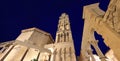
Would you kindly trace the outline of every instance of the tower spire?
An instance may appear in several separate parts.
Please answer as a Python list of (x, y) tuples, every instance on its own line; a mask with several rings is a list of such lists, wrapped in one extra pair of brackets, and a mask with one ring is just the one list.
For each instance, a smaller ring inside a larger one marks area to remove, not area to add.
[(58, 31), (57, 29), (56, 38), (56, 43), (63, 42), (68, 42), (73, 41), (72, 36), (71, 30), (70, 26), (69, 17), (66, 13), (63, 13), (59, 18)]

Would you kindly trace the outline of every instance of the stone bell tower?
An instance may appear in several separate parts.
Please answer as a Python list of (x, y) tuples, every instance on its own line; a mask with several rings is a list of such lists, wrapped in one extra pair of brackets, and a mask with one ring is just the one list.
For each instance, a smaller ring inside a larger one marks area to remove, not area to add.
[(58, 31), (57, 29), (56, 38), (56, 42), (55, 43), (68, 42), (73, 42), (71, 30), (70, 25), (69, 19), (67, 14), (63, 13), (59, 18)]
[(55, 52), (54, 50), (55, 54), (55, 60), (53, 61), (76, 61), (76, 59), (74, 47), (72, 35), (70, 25), (69, 18), (67, 14), (65, 13), (63, 13), (59, 18), (58, 31), (57, 29), (55, 44)]

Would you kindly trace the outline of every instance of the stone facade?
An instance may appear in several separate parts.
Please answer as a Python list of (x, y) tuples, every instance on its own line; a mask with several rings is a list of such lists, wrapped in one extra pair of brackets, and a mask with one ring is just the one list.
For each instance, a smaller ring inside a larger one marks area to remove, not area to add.
[(60, 18), (59, 21), (57, 34), (56, 32), (56, 39), (54, 43), (54, 41), (49, 33), (48, 33), (37, 28), (33, 28), (22, 30), (21, 34), (16, 38), (16, 40), (8, 42), (1, 43), (0, 46), (1, 50), (0, 51), (0, 61), (35, 61), (33, 60), (42, 61), (76, 61), (76, 57), (74, 47), (72, 36), (71, 30), (70, 27), (69, 18), (67, 14), (63, 13)]
[[(118, 0), (111, 0), (111, 1), (108, 7), (108, 10), (105, 12), (99, 8), (99, 3), (92, 4), (90, 5), (84, 6), (83, 15), (84, 23), (83, 38), (82, 36), (81, 52), (80, 56), (76, 57), (75, 52), (71, 29), (68, 15), (65, 13), (64, 13), (59, 17), (58, 28), (56, 34), (56, 38), (54, 43), (54, 41), (49, 33), (48, 33), (37, 28), (33, 28), (22, 30), (21, 34), (16, 38), (17, 39), (12, 41), (1, 43), (0, 46), (0, 61), (36, 61), (34, 60), (41, 61), (77, 61), (76, 58), (80, 59), (78, 60), (81, 61), (120, 61), (120, 46), (119, 48), (120, 40), (120, 1)], [(96, 32), (102, 36), (104, 43), (111, 49), (105, 54), (103, 54), (98, 45), (99, 42), (100, 41), (95, 39), (94, 32)], [(92, 47), (94, 48), (97, 54), (93, 54), (93, 50)]]
[(29, 29), (22, 30), (22, 32), (16, 39), (15, 41), (14, 39), (14, 43), (12, 40), (12, 43), (8, 42), (8, 43), (6, 41), (5, 45), (7, 44), (9, 44), (8, 48), (3, 52), (2, 52), (0, 56), (1, 56), (0, 59), (0, 61), (30, 61), (35, 59), (39, 60), (37, 59), (41, 59), (42, 58), (38, 56), (41, 56), (43, 52), (51, 53), (51, 51), (43, 47), (47, 44), (50, 44), (54, 42), (50, 34), (41, 30), (40, 30), (36, 28), (31, 28)]

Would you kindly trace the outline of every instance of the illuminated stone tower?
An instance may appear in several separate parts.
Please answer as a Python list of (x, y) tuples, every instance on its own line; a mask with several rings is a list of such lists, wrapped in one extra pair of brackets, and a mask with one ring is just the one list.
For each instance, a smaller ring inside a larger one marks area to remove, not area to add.
[(64, 13), (60, 16), (59, 20), (58, 29), (56, 35), (56, 42), (55, 43), (68, 42), (73, 42), (71, 30), (68, 16), (68, 15)]
[(55, 44), (55, 52), (54, 50), (55, 54), (55, 60), (53, 61), (76, 61), (76, 59), (74, 47), (72, 36), (71, 30), (70, 26), (69, 19), (68, 15), (65, 13), (63, 13), (59, 18), (58, 31), (57, 29)]

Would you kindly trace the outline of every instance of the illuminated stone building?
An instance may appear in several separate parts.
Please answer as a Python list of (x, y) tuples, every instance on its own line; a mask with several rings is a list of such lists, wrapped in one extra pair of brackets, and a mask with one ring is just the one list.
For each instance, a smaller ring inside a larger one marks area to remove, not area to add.
[(1, 47), (0, 54), (0, 61), (36, 61), (34, 60), (41, 61), (76, 61), (76, 57), (74, 48), (74, 44), (73, 42), (71, 30), (69, 20), (69, 18), (67, 14), (63, 13), (60, 17), (59, 20), (58, 29), (56, 33), (56, 38), (55, 43), (51, 35), (48, 33), (37, 28), (33, 28), (22, 30), (21, 34), (16, 38), (16, 40), (5, 42), (0, 44), (0, 49)]
[[(92, 4), (90, 5), (84, 6), (83, 15), (84, 23), (84, 27), (82, 41), (81, 50), (80, 61), (99, 61), (97, 60), (96, 60), (94, 56), (92, 47), (91, 47), (92, 45), (97, 53), (97, 57), (98, 56), (100, 61), (120, 61), (120, 46), (119, 48), (120, 40), (120, 7), (119, 3), (120, 5), (120, 0), (111, 0), (108, 7), (107, 11), (105, 12), (99, 8), (99, 3)], [(100, 41), (95, 39), (94, 32), (96, 32), (100, 35), (101, 35), (104, 40), (103, 40), (106, 45), (110, 48), (110, 51), (109, 51), (104, 55), (100, 49), (98, 45), (98, 44)]]

